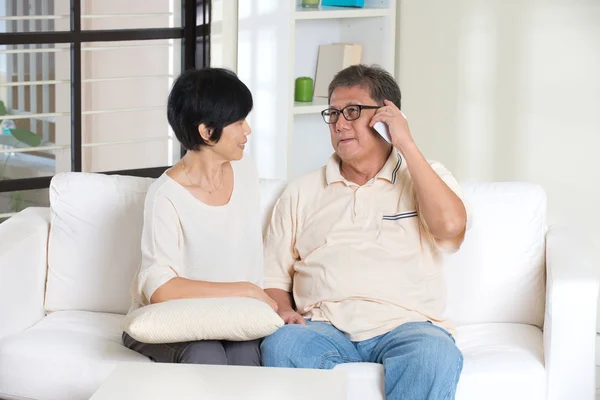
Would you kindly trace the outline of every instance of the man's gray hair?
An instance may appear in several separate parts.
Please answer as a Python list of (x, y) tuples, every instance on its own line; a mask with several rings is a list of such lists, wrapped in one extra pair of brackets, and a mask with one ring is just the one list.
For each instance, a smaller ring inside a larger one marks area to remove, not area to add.
[(397, 83), (391, 74), (381, 67), (376, 65), (369, 66), (362, 64), (358, 64), (346, 68), (336, 74), (329, 86), (328, 91), (328, 95), (329, 101), (334, 90), (339, 87), (353, 87), (357, 86), (369, 92), (371, 98), (376, 101), (379, 105), (383, 105), (383, 99), (391, 100), (398, 108), (401, 108), (401, 92)]

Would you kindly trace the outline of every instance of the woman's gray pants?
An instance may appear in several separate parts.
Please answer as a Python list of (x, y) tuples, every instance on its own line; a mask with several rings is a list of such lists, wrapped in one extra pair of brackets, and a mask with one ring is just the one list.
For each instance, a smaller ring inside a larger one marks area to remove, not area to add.
[(156, 362), (169, 363), (206, 364), (221, 365), (260, 366), (260, 340), (246, 341), (241, 342), (212, 340), (187, 342), (167, 344), (151, 344), (139, 342), (124, 332), (122, 336), (123, 343), (126, 347), (139, 353), (147, 357)]

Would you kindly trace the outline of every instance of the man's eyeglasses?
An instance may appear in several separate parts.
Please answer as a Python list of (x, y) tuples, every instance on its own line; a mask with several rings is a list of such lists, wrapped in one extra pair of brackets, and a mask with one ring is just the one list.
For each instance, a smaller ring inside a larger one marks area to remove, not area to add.
[(381, 106), (352, 105), (349, 105), (340, 110), (333, 108), (329, 108), (322, 111), (321, 114), (326, 124), (333, 124), (337, 122), (339, 117), (341, 113), (347, 121), (352, 121), (356, 120), (360, 117), (362, 109), (377, 109), (383, 107)]

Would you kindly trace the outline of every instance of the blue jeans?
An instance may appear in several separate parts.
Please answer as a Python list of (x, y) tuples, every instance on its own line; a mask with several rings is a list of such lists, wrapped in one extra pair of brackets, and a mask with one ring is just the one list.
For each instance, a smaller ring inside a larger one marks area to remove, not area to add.
[(463, 357), (452, 336), (446, 331), (428, 322), (412, 322), (403, 324), (390, 332), (361, 342), (352, 342), (340, 331), (328, 323), (307, 321), (306, 325), (285, 325), (263, 341), (261, 345), (263, 364), (268, 367), (331, 369), (339, 364), (354, 362), (370, 362), (383, 364), (385, 371), (385, 390), (387, 399), (428, 400), (445, 400), (454, 398), (463, 363)]

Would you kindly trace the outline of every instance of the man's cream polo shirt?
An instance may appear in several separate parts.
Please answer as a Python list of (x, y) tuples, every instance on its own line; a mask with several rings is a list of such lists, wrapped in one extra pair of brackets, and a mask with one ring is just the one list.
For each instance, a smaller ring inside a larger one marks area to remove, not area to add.
[[(361, 187), (344, 179), (340, 172), (340, 160), (334, 153), (327, 166), (305, 175), (290, 183), (276, 204), (265, 241), (265, 288), (278, 288), (292, 293), (299, 313), (315, 321), (328, 321), (343, 332), (353, 341), (362, 341), (388, 332), (404, 323), (414, 321), (428, 321), (448, 329), (452, 328), (441, 317), (445, 307), (445, 287), (441, 267), (440, 250), (454, 251), (443, 243), (436, 243), (423, 225), (406, 161), (394, 149), (376, 177)], [(462, 198), (459, 185), (454, 178), (441, 164), (433, 162), (431, 166), (453, 191)]]

